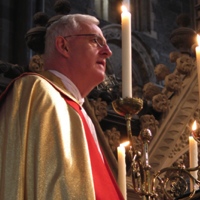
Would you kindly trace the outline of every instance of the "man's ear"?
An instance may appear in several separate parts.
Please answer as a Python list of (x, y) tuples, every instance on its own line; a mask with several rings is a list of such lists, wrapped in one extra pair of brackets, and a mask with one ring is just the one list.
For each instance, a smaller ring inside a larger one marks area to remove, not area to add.
[(55, 46), (56, 46), (57, 51), (61, 53), (62, 55), (67, 56), (68, 54), (68, 48), (67, 47), (68, 43), (63, 37), (59, 36), (60, 37), (57, 37), (55, 42), (56, 42)]

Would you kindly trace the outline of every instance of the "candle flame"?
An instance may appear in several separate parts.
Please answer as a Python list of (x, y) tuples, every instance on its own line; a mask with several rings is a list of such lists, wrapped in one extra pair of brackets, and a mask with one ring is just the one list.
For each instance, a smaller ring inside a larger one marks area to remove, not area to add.
[(121, 10), (122, 8), (122, 12), (127, 12), (128, 11), (126, 7), (127, 6), (122, 5)]
[(129, 145), (131, 143), (128, 141), (125, 142), (120, 144), (120, 146), (123, 146), (124, 147)]
[(195, 120), (192, 126), (192, 130), (195, 131), (197, 129), (197, 125), (196, 120)]
[(198, 33), (197, 35), (197, 41), (199, 47), (200, 45), (200, 37)]

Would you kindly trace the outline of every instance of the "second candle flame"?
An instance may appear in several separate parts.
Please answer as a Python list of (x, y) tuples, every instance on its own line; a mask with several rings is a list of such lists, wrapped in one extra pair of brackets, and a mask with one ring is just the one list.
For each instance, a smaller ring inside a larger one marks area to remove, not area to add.
[(123, 146), (124, 147), (129, 145), (131, 143), (128, 141), (125, 142), (120, 144), (120, 146)]
[(127, 12), (128, 11), (126, 7), (127, 6), (122, 5), (121, 10), (122, 8), (122, 12)]
[(197, 129), (197, 125), (196, 120), (195, 120), (192, 126), (192, 130), (195, 131)]

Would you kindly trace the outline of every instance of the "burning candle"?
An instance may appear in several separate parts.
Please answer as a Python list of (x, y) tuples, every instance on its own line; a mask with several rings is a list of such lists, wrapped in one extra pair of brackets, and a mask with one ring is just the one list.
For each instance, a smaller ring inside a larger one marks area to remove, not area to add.
[(198, 81), (199, 95), (199, 103), (200, 101), (200, 37), (198, 34), (197, 36), (197, 40), (198, 46), (196, 48), (196, 59), (197, 67)]
[[(189, 156), (190, 164), (190, 168), (193, 168), (198, 166), (198, 145), (197, 140), (196, 142), (193, 136), (189, 136)], [(192, 126), (192, 131), (195, 131), (197, 128), (196, 122), (195, 120)], [(194, 172), (190, 172), (193, 177), (196, 178), (197, 178), (197, 171), (192, 171)], [(192, 183), (191, 182), (191, 191), (193, 187)]]
[(126, 190), (126, 171), (125, 154), (125, 145), (126, 147), (129, 143), (130, 142), (126, 142), (121, 144), (120, 145), (117, 149), (118, 155), (118, 184), (121, 192), (125, 200), (127, 199)]
[(128, 97), (131, 98), (132, 96), (132, 63), (131, 40), (131, 15), (128, 11), (126, 7), (127, 6), (122, 5), (122, 12), (121, 16), (122, 26), (122, 97), (124, 98)]

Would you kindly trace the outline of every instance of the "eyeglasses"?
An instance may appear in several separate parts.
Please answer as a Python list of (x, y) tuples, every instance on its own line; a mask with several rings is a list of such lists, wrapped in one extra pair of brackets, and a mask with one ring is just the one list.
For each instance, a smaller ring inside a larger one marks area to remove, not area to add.
[(94, 37), (93, 40), (100, 48), (104, 47), (106, 45), (106, 41), (103, 39), (104, 38), (95, 34), (75, 34), (77, 35), (72, 35), (64, 36), (64, 38), (73, 37), (85, 36), (88, 37)]

